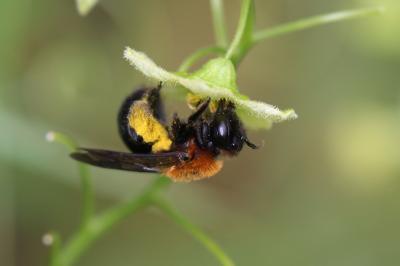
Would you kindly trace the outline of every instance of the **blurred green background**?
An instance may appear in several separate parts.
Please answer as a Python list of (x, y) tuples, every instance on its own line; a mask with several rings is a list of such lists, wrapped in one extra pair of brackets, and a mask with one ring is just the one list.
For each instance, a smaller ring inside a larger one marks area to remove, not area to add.
[[(241, 91), (255, 99), (265, 101), (284, 108), (293, 107), (299, 115), (299, 119), (275, 126), (271, 131), (248, 132), (255, 143), (265, 142), (264, 148), (256, 151), (246, 149), (236, 158), (227, 160), (223, 171), (212, 179), (194, 183), (173, 185), (166, 194), (179, 210), (216, 240), (238, 265), (368, 266), (400, 264), (400, 89), (400, 1), (341, 0), (329, 1), (307, 0), (256, 0), (257, 27), (261, 28), (304, 17), (338, 10), (385, 4), (387, 11), (384, 15), (343, 22), (285, 36), (258, 45), (241, 64), (238, 75)], [(45, 133), (50, 130), (60, 131), (74, 137), (82, 146), (125, 150), (117, 134), (115, 117), (121, 101), (135, 86), (146, 83), (146, 79), (122, 59), (123, 48), (128, 45), (145, 52), (161, 65), (171, 70), (176, 69), (183, 59), (196, 49), (214, 43), (209, 1), (148, 0), (104, 0), (84, 19), (77, 14), (74, 1), (37, 0), (1, 0), (0, 9), (0, 265), (46, 265), (48, 251), (41, 243), (41, 236), (50, 230), (58, 230), (65, 237), (75, 230), (79, 221), (80, 195), (77, 168), (63, 147), (45, 142)], [(156, 209), (148, 209), (132, 216), (98, 241), (76, 264), (80, 266), (131, 265), (150, 265), (193, 266), (218, 265), (217, 261), (200, 245)], [(152, 176), (92, 168), (99, 209), (128, 199), (139, 192), (150, 180)], [(226, 4), (226, 15), (231, 35), (235, 28), (241, 1), (229, 0)], [(169, 96), (168, 105), (170, 112), (189, 113), (184, 104), (178, 105)]]

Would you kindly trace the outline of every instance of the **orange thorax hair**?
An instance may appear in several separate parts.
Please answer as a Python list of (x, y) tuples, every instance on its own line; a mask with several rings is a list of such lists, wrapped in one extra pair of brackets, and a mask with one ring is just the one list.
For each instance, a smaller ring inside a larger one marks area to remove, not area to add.
[(221, 170), (223, 165), (223, 161), (215, 159), (215, 155), (211, 152), (207, 150), (201, 149), (197, 146), (194, 140), (190, 140), (188, 148), (188, 153), (191, 160), (187, 162), (167, 168), (163, 172), (166, 176), (170, 177), (173, 181), (178, 182), (188, 182), (196, 180), (204, 179), (215, 175)]

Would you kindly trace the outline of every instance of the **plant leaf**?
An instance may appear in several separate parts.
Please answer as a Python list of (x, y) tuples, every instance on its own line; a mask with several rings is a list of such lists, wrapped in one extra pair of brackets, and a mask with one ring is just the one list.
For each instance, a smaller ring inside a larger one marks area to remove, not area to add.
[[(185, 88), (195, 94), (204, 97), (210, 97), (215, 100), (223, 98), (230, 100), (237, 105), (238, 111), (242, 118), (244, 123), (250, 127), (255, 128), (268, 128), (272, 123), (297, 118), (296, 113), (292, 110), (282, 111), (272, 105), (261, 102), (249, 100), (247, 96), (238, 93), (228, 88), (214, 85), (214, 83), (209, 80), (205, 80), (200, 78), (195, 75), (189, 75), (186, 73), (180, 74), (171, 73), (156, 65), (148, 56), (143, 53), (127, 47), (124, 52), (124, 57), (129, 63), (146, 76), (152, 79), (165, 84), (174, 86), (179, 85)], [(246, 119), (246, 117), (251, 117), (251, 119)]]

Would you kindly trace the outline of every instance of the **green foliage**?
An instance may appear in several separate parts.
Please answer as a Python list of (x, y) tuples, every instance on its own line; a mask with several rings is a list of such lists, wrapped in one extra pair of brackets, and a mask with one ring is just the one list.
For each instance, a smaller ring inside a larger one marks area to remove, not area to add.
[(255, 20), (255, 9), (253, 0), (244, 0), (242, 4), (240, 17), (236, 33), (233, 40), (226, 53), (225, 58), (232, 60), (237, 66), (240, 60), (244, 57), (246, 52), (250, 46), (252, 42), (253, 29)]

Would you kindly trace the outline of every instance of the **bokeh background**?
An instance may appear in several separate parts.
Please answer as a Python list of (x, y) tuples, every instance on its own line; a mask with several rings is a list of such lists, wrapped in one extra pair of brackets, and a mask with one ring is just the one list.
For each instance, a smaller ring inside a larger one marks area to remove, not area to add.
[[(300, 119), (276, 125), (271, 131), (248, 132), (255, 143), (265, 142), (264, 148), (256, 151), (246, 149), (239, 157), (227, 160), (224, 170), (214, 178), (200, 182), (173, 185), (166, 193), (176, 207), (217, 241), (238, 265), (336, 265), (345, 266), (400, 265), (400, 90), (400, 1), (339, 0), (331, 1), (307, 0), (256, 0), (257, 27), (261, 28), (304, 17), (338, 10), (385, 4), (387, 11), (384, 15), (343, 22), (272, 39), (255, 47), (241, 64), (238, 75), (241, 91), (253, 98), (271, 103), (283, 108), (294, 107)], [(122, 59), (123, 48), (128, 45), (145, 52), (161, 65), (171, 70), (176, 69), (185, 56), (199, 48), (213, 43), (213, 33), (208, 1), (155, 0), (104, 0), (85, 18), (77, 14), (74, 1), (37, 0), (1, 0), (0, 8), (0, 265), (46, 265), (48, 250), (41, 243), (41, 236), (50, 230), (58, 230), (64, 238), (76, 229), (79, 221), (80, 195), (76, 165), (60, 145), (47, 143), (44, 138), (46, 131), (55, 130), (73, 136), (82, 146), (125, 150), (118, 136), (115, 119), (121, 100), (136, 86), (147, 81)], [(82, 266), (125, 265), (150, 265), (193, 266), (218, 265), (213, 256), (160, 212), (149, 208), (130, 217), (94, 244), (76, 265)], [(99, 210), (134, 196), (151, 180), (151, 176), (92, 168)], [(235, 28), (241, 1), (229, 0), (226, 4), (226, 15), (231, 35)], [(186, 106), (167, 96), (169, 110), (188, 114)]]

